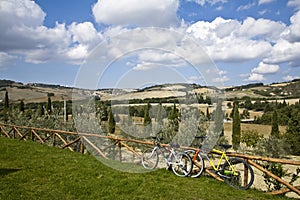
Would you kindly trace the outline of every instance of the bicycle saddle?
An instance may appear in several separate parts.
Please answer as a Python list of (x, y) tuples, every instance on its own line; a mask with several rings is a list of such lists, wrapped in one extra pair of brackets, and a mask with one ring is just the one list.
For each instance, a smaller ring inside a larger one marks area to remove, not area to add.
[(232, 147), (232, 145), (226, 144), (220, 144), (218, 145), (222, 147), (226, 150)]

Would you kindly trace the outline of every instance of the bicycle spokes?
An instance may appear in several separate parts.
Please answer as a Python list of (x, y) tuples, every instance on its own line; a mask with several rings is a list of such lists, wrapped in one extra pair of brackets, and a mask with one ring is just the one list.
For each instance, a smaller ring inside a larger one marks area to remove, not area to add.
[(237, 158), (233, 158), (229, 160), (229, 162), (224, 164), (224, 168), (219, 172), (223, 175), (220, 176), (224, 179), (224, 182), (233, 187), (239, 189), (247, 189), (253, 184), (254, 178), (254, 173), (252, 168), (244, 160)]

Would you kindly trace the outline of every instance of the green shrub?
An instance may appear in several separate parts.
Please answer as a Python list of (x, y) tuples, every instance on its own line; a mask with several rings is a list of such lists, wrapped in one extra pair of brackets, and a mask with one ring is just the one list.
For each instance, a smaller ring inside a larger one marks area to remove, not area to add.
[(263, 138), (263, 134), (260, 134), (258, 131), (254, 130), (243, 130), (241, 136), (241, 142), (246, 144), (247, 147), (256, 147), (258, 144)]

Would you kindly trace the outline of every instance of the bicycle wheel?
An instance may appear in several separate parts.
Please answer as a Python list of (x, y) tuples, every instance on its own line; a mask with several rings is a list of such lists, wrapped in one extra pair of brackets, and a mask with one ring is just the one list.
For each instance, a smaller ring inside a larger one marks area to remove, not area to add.
[(200, 176), (203, 173), (204, 169), (205, 166), (204, 161), (201, 155), (199, 153), (197, 156), (195, 161), (193, 161), (193, 158), (196, 153), (196, 151), (194, 150), (186, 150), (188, 151), (184, 151), (191, 157), (192, 161), (192, 169), (190, 175), (192, 178), (196, 178)]
[(172, 157), (172, 161), (171, 168), (174, 174), (181, 177), (185, 177), (189, 175), (191, 173), (192, 167), (192, 161), (190, 157), (190, 156), (183, 152), (178, 152), (180, 153), (176, 154), (176, 159), (173, 155)]
[(233, 158), (229, 159), (229, 164), (228, 162), (224, 162), (222, 170), (219, 172), (223, 175), (220, 176), (224, 179), (224, 182), (233, 187), (237, 189), (244, 190), (248, 189), (250, 188), (254, 181), (254, 174), (253, 170), (249, 164), (247, 163), (242, 159), (238, 158)]
[(143, 167), (147, 169), (155, 169), (157, 166), (159, 157), (158, 156), (157, 151), (151, 148), (152, 149), (148, 148), (150, 149), (145, 150), (142, 155), (141, 160)]

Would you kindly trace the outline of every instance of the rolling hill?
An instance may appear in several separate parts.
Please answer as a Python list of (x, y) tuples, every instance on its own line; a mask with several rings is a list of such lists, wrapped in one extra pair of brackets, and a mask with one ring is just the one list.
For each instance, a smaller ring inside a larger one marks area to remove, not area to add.
[[(159, 98), (182, 97), (189, 93), (195, 93), (204, 95), (210, 95), (218, 90), (217, 88), (197, 85), (195, 84), (171, 84), (157, 85), (141, 89), (106, 89), (90, 90), (68, 87), (57, 85), (43, 84), (39, 83), (25, 84), (8, 80), (0, 80), (0, 102), (4, 100), (5, 96), (5, 91), (8, 91), (10, 102), (17, 102), (22, 100), (26, 103), (31, 102), (46, 102), (49, 95), (53, 101), (71, 100), (72, 98), (76, 100), (90, 96), (97, 96), (104, 100), (144, 99)], [(227, 99), (240, 98), (247, 96), (253, 99), (285, 99), (300, 98), (300, 80), (294, 80), (290, 82), (277, 83), (266, 85), (260, 83), (229, 87), (223, 88)], [(74, 88), (78, 92), (79, 90), (82, 95), (73, 95)]]

